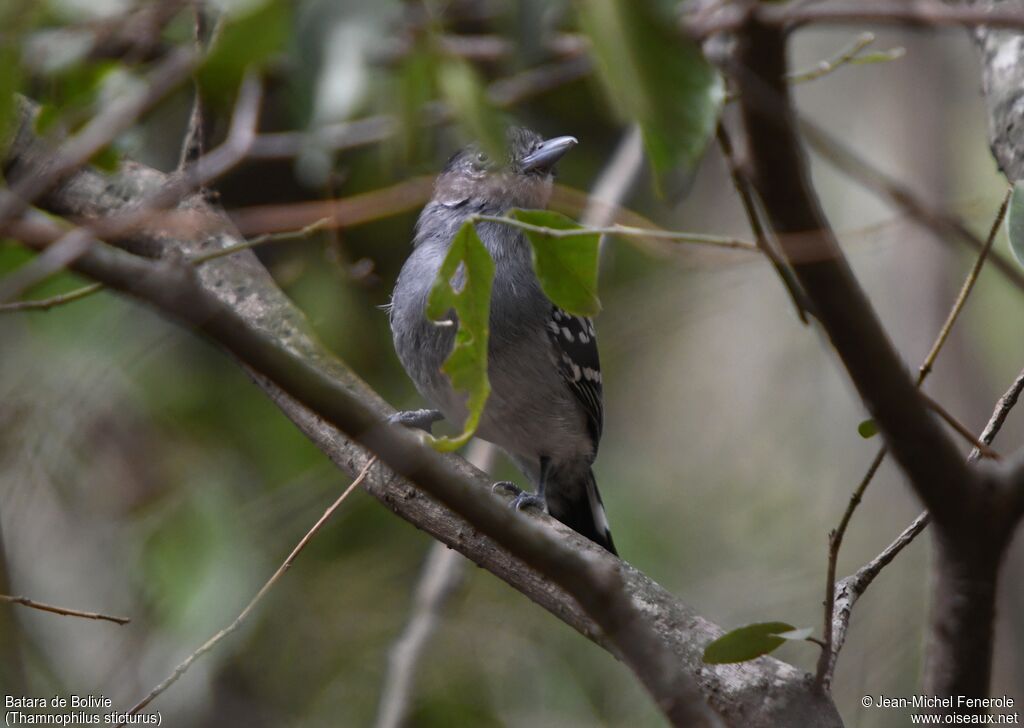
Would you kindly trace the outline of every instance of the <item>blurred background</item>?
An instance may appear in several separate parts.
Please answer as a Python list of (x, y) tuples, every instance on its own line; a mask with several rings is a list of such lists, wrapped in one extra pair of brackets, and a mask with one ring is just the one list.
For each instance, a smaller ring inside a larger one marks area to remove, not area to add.
[[(0, 314), (0, 592), (133, 618), (125, 628), (9, 607), (0, 609), (0, 648), (8, 682), (30, 695), (101, 693), (126, 709), (238, 613), (347, 482), (223, 353), (131, 301), (105, 292), (49, 311)], [(595, 470), (622, 556), (724, 628), (777, 619), (820, 631), (828, 535), (880, 443), (856, 433), (865, 412), (821, 333), (801, 323), (771, 267), (757, 255), (688, 246), (646, 245), (610, 238), (602, 260), (600, 335), (605, 387), (605, 432)], [(458, 0), (440, 3), (311, 0), (265, 8), (250, 1), (272, 29), (260, 130), (302, 133), (296, 155), (247, 161), (213, 186), (225, 208), (350, 197), (435, 172), (480, 125), (463, 114), (456, 123), (422, 124), (439, 116), (438, 63), (472, 69), (467, 94), (490, 90), (506, 118), (548, 135), (573, 134), (581, 143), (560, 165), (560, 184), (585, 196), (630, 133), (595, 76), (570, 2)], [(154, 703), (169, 726), (373, 726), (391, 648), (405, 625), (430, 539), (357, 491), (247, 622)], [(417, 726), (657, 726), (663, 719), (624, 666), (489, 574), (471, 567), (449, 602), (419, 670), (408, 724)], [(871, 50), (905, 49), (884, 62), (850, 65), (795, 89), (800, 111), (875, 164), (985, 235), (1006, 189), (988, 150), (977, 60), (964, 32), (887, 31), (878, 33)], [(410, 197), (401, 211), (355, 226), (262, 246), (257, 253), (327, 345), (398, 409), (422, 406), (393, 353), (383, 305), (408, 250), (419, 201)], [(162, 14), (131, 0), (51, 0), (11, 5), (0, 40), (19, 65), (18, 87), (56, 112), (54, 125), (73, 129), (174, 45), (191, 43), (194, 12), (183, 2)], [(815, 157), (814, 180), (853, 266), (909, 366), (917, 370), (975, 258), (929, 234)], [(860, 709), (862, 694), (908, 696), (920, 691), (930, 544), (924, 535), (887, 568), (857, 606), (835, 679), (835, 700), (848, 726), (905, 726), (905, 712)], [(1024, 362), (1020, 293), (987, 267), (926, 388), (976, 432)], [(664, 198), (645, 163), (622, 203), (664, 228), (751, 239), (721, 153), (713, 144)], [(878, 553), (921, 509), (893, 465), (885, 463), (851, 526), (838, 568), (844, 576)], [(1024, 696), (1024, 544), (1018, 538), (1004, 566), (992, 695)], [(176, 168), (193, 98), (186, 83), (117, 140), (114, 152), (169, 172)], [(806, 69), (850, 46), (862, 29), (800, 30), (792, 43), (792, 68)], [(381, 116), (392, 120), (381, 141), (335, 152), (329, 132), (347, 121)], [(128, 52), (102, 54), (97, 28), (118, 28), (145, 11), (159, 17), (149, 35), (132, 25)], [(211, 100), (205, 117), (212, 145), (224, 137), (232, 105), (228, 94)], [(994, 445), (1005, 454), (1020, 447), (1024, 417), (1015, 411)], [(778, 650), (781, 658), (813, 671), (818, 648), (796, 643)], [(0, 274), (16, 269), (30, 257), (13, 242), (0, 242)], [(84, 281), (62, 274), (31, 291), (38, 298), (77, 288)], [(500, 459), (494, 477), (520, 478)]]

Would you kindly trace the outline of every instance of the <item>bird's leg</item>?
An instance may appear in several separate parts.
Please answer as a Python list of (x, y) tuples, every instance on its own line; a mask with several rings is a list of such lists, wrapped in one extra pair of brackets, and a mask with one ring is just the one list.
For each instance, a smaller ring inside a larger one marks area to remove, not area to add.
[(545, 489), (550, 463), (550, 458), (543, 456), (540, 459), (540, 473), (537, 490), (536, 494), (520, 491), (516, 497), (511, 501), (510, 506), (519, 510), (529, 507), (536, 507), (543, 511), (546, 511)]
[(388, 422), (392, 424), (397, 424), (413, 428), (421, 429), (429, 434), (434, 423), (440, 420), (444, 417), (440, 411), (435, 409), (420, 409), (416, 410), (400, 411), (395, 413), (388, 417)]

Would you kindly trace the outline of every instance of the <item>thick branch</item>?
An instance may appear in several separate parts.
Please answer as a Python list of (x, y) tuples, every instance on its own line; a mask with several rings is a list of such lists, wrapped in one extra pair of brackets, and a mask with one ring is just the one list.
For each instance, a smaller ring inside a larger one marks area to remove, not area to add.
[[(549, 519), (512, 518), (504, 504), (486, 491), (487, 479), (459, 458), (442, 456), (425, 447), (413, 434), (381, 425), (386, 406), (355, 376), (314, 342), (300, 313), (295, 310), (248, 251), (213, 261), (197, 271), (171, 263), (153, 264), (105, 246), (96, 246), (76, 263), (83, 273), (144, 299), (221, 343), (253, 371), (256, 379), (292, 420), (342, 468), (355, 473), (365, 462), (370, 448), (409, 478), (375, 467), (367, 481), (366, 489), (400, 515), (471, 558), (634, 667), (666, 712), (678, 722), (693, 722), (694, 702), (688, 684), (697, 679), (706, 697), (731, 726), (833, 726), (841, 724), (829, 699), (812, 692), (805, 674), (769, 657), (738, 666), (709, 667), (701, 663), (702, 647), (722, 631), (674, 599), (654, 582)], [(50, 210), (93, 218), (116, 212), (166, 182), (162, 174), (131, 165), (111, 181), (86, 172), (74, 175), (42, 200)], [(153, 257), (185, 253), (188, 257), (239, 242), (225, 220), (195, 198), (187, 204), (208, 215), (213, 228), (198, 240), (179, 240), (156, 234), (135, 236), (124, 243)], [(14, 149), (23, 169), (30, 169), (31, 139), (21, 138)], [(422, 497), (425, 490), (438, 500)], [(329, 421), (351, 436), (342, 435)]]
[(750, 159), (751, 178), (783, 252), (868, 409), (884, 432), (893, 454), (936, 520), (957, 520), (962, 495), (968, 486), (969, 474), (953, 443), (928, 411), (907, 370), (882, 327), (844, 257), (810, 183), (806, 161), (797, 136), (795, 118), (786, 82), (785, 37), (781, 30), (752, 21), (739, 36), (735, 78), (741, 94), (740, 105)]

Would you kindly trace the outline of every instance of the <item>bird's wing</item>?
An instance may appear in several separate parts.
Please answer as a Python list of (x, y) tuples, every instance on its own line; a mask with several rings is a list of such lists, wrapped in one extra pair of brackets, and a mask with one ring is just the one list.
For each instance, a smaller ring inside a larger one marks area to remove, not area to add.
[(599, 357), (594, 326), (591, 319), (572, 315), (553, 305), (547, 327), (548, 335), (554, 346), (558, 369), (563, 378), (582, 406), (586, 414), (590, 433), (594, 441), (595, 451), (600, 438), (603, 425), (603, 393)]

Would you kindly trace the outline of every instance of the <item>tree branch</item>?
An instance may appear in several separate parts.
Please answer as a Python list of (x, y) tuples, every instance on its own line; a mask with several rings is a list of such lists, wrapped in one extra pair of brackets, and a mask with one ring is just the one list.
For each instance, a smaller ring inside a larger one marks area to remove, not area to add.
[(936, 0), (897, 0), (893, 2), (881, 2), (877, 0), (836, 0), (832, 2), (793, 2), (781, 4), (757, 3), (731, 3), (712, 13), (703, 13), (683, 20), (683, 30), (699, 40), (716, 33), (740, 30), (748, 19), (753, 19), (765, 27), (781, 29), (811, 24), (871, 24), (925, 27), (974, 27), (1007, 28), (1024, 30), (1024, 12), (1012, 9), (996, 9), (958, 5), (946, 6)]
[[(511, 517), (506, 505), (488, 492), (489, 481), (459, 458), (440, 455), (423, 445), (413, 433), (383, 425), (386, 405), (356, 377), (315, 343), (301, 314), (295, 310), (248, 251), (217, 260), (197, 270), (182, 264), (146, 261), (103, 245), (96, 245), (74, 264), (80, 272), (142, 299), (222, 344), (252, 371), (255, 379), (284, 411), (342, 469), (354, 473), (365, 464), (370, 449), (398, 470), (373, 468), (365, 488), (400, 515), (465, 554), (628, 663), (673, 722), (701, 725), (703, 700), (693, 693), (694, 680), (730, 726), (835, 726), (841, 724), (829, 699), (812, 691), (802, 672), (768, 657), (737, 666), (705, 666), (701, 660), (702, 648), (722, 631), (692, 612), (639, 572), (546, 517)], [(42, 201), (50, 210), (91, 218), (117, 213), (167, 182), (162, 174), (131, 164), (121, 174), (107, 180), (85, 170), (68, 179)], [(160, 232), (138, 232), (121, 244), (155, 258), (196, 255), (239, 242), (228, 222), (195, 196), (183, 204), (209, 225), (189, 239), (172, 238)], [(51, 220), (36, 218), (26, 222), (18, 233), (40, 245), (59, 231)], [(29, 153), (27, 139), (10, 150), (16, 156)]]
[(751, 20), (738, 38), (735, 80), (740, 91), (740, 104), (751, 167), (750, 178), (763, 203), (767, 217), (777, 236), (782, 254), (787, 259), (866, 406), (885, 435), (890, 449), (923, 501), (937, 520), (957, 521), (961, 498), (971, 479), (955, 445), (929, 413), (912, 380), (851, 271), (815, 196), (796, 130), (795, 116), (786, 82), (785, 37), (779, 29)]
[(79, 618), (112, 622), (122, 626), (131, 622), (130, 618), (72, 609), (39, 602), (22, 596), (15, 596), (0, 594), (0, 602), (4, 602), (64, 616), (70, 616)]
[[(818, 664), (816, 680), (826, 688), (830, 685), (839, 651), (845, 639), (846, 624), (842, 624), (842, 633), (834, 636), (834, 626), (839, 618), (836, 612), (836, 601), (840, 594), (840, 586), (847, 593), (848, 585), (836, 584), (836, 575), (839, 552), (849, 523), (863, 496), (886, 456), (888, 451), (884, 444), (878, 451), (851, 497), (838, 526), (829, 536), (829, 549), (826, 587), (824, 633), (824, 648)], [(948, 339), (976, 283), (1007, 212), (1012, 190), (1008, 190), (1000, 204), (981, 252), (970, 269), (941, 328), (918, 371), (916, 386), (921, 387), (932, 371), (934, 364)], [(929, 518), (923, 513), (924, 520), (916, 530), (913, 523), (905, 533), (911, 532), (905, 543), (909, 543), (925, 526)], [(846, 613), (845, 622), (848, 623), (852, 601), (843, 607)], [(853, 600), (854, 602), (873, 579), (873, 574)], [(877, 567), (879, 571), (889, 560)], [(984, 443), (988, 428), (982, 437)], [(899, 546), (893, 556), (903, 547)]]

